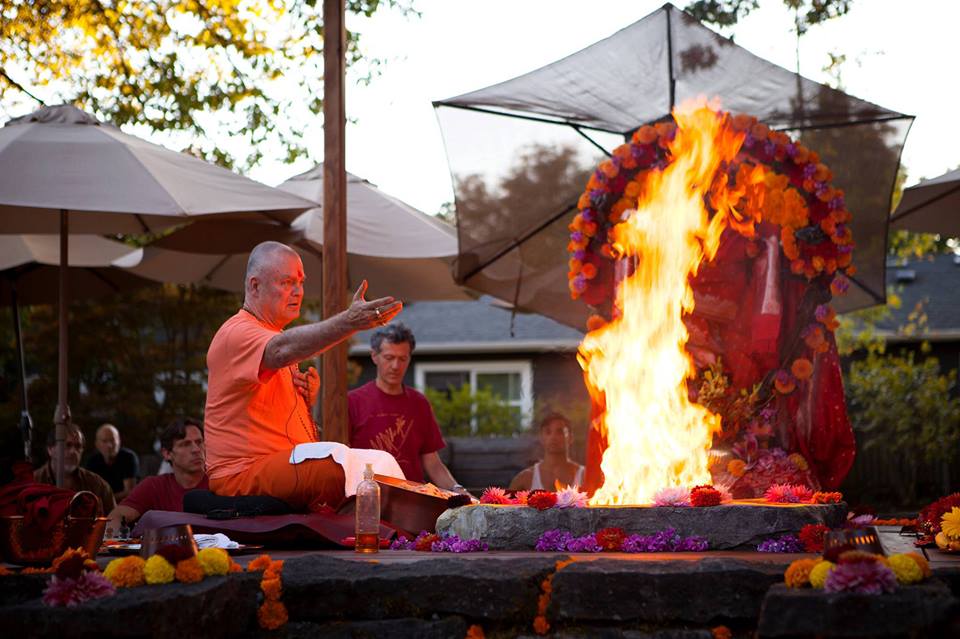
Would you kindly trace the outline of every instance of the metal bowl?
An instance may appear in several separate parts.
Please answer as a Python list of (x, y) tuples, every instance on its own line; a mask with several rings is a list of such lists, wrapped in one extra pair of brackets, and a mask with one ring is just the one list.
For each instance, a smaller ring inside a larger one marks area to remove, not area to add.
[(141, 543), (140, 555), (145, 559), (155, 554), (160, 554), (173, 564), (181, 560), (190, 558), (197, 555), (198, 549), (192, 533), (192, 527), (188, 524), (182, 524), (144, 530)]
[(886, 554), (880, 542), (878, 533), (875, 527), (866, 527), (862, 528), (855, 528), (832, 530), (825, 535), (823, 557), (835, 563), (840, 554), (847, 551), (856, 550), (882, 555)]
[(74, 516), (78, 512), (90, 512), (84, 507), (83, 501), (95, 500), (97, 507), (96, 512), (103, 512), (99, 505), (99, 499), (90, 491), (78, 491), (71, 499), (68, 514), (46, 530), (42, 530), (35, 526), (28, 526), (24, 515), (0, 516), (0, 557), (11, 563), (22, 565), (48, 565), (69, 548), (82, 548), (92, 557), (96, 556), (103, 538), (108, 517)]

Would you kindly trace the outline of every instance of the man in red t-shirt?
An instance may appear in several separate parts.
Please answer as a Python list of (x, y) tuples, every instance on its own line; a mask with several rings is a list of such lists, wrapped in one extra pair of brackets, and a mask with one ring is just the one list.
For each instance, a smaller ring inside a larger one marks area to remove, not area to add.
[(414, 334), (403, 323), (397, 322), (376, 330), (371, 337), (371, 356), (377, 370), (376, 379), (348, 393), (348, 409), (351, 447), (385, 450), (395, 457), (408, 480), (423, 482), (427, 478), (440, 488), (462, 491), (463, 487), (458, 484), (437, 453), (445, 445), (429, 401), (423, 394), (402, 384), (415, 346)]
[(129, 527), (144, 513), (150, 510), (182, 512), (184, 493), (194, 489), (208, 489), (208, 480), (204, 467), (205, 462), (204, 443), (202, 428), (198, 421), (187, 418), (170, 424), (161, 434), (161, 452), (165, 460), (171, 464), (172, 473), (148, 477), (134, 487), (131, 493), (110, 513), (107, 528), (107, 538), (120, 531), (123, 519)]

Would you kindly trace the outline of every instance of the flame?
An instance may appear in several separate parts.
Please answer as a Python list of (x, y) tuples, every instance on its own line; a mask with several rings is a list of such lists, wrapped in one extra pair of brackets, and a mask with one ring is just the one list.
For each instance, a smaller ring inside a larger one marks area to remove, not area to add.
[[(604, 409), (600, 425), (608, 443), (601, 466), (606, 481), (589, 502), (595, 505), (650, 503), (655, 492), (663, 488), (711, 483), (708, 462), (713, 433), (720, 429), (720, 417), (688, 399), (687, 381), (695, 376), (694, 364), (684, 348), (689, 336), (682, 317), (694, 310), (694, 295), (689, 282), (704, 260), (715, 256), (724, 229), (731, 226), (743, 234), (752, 235), (753, 216), (735, 208), (748, 188), (762, 179), (762, 169), (754, 167), (729, 186), (726, 170), (739, 151), (746, 134), (734, 130), (730, 117), (701, 101), (675, 109), (676, 135), (668, 148), (673, 161), (661, 171), (649, 170), (637, 210), (613, 228), (614, 249), (636, 269), (617, 286), (613, 321), (585, 336), (578, 355), (590, 393)], [(712, 217), (704, 202), (715, 211)]]

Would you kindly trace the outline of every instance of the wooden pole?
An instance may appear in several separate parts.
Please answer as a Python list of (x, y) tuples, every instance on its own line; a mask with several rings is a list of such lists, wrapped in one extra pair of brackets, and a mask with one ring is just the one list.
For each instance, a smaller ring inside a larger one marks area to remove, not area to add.
[(54, 466), (56, 484), (59, 488), (64, 486), (65, 443), (68, 425), (71, 420), (68, 398), (68, 318), (67, 306), (69, 295), (68, 283), (69, 273), (68, 241), (69, 235), (69, 219), (67, 210), (60, 210), (60, 261), (58, 307), (59, 326), (58, 401), (54, 415), (55, 431), (55, 454), (57, 462)]
[[(324, 106), (323, 235), (323, 317), (328, 318), (343, 310), (347, 297), (346, 219), (345, 125), (345, 68), (346, 38), (344, 22), (344, 0), (324, 0)], [(322, 418), (323, 440), (348, 443), (347, 404), (347, 366), (348, 344), (344, 342), (324, 353), (322, 369)]]

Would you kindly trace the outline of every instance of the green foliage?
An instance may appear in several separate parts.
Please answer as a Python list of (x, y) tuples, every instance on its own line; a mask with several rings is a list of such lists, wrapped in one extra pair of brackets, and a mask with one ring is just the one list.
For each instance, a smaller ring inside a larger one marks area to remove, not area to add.
[(471, 436), (511, 435), (521, 431), (519, 415), (497, 395), (488, 388), (480, 388), (475, 393), (471, 391), (469, 383), (457, 388), (450, 387), (446, 392), (430, 388), (425, 388), (425, 393), (432, 406), (439, 425), (445, 436)]
[(918, 363), (913, 352), (905, 352), (897, 355), (868, 354), (866, 358), (852, 364), (846, 382), (846, 394), (851, 417), (861, 446), (867, 449), (879, 446), (893, 452), (903, 478), (896, 485), (901, 503), (912, 504), (915, 500), (917, 471), (920, 463), (952, 462), (960, 448), (960, 398), (950, 395), (956, 387), (956, 370), (942, 375), (939, 362), (931, 356)]
[[(758, 0), (697, 0), (687, 5), (684, 10), (703, 22), (722, 27), (732, 27), (760, 6)], [(850, 11), (853, 0), (783, 0), (783, 4), (795, 13), (795, 29), (798, 36), (804, 34), (811, 27), (844, 15)]]
[[(95, 0), (0, 0), (0, 98), (8, 101), (28, 96), (34, 100), (71, 102), (119, 125), (140, 123), (155, 131), (183, 131), (202, 141), (190, 151), (228, 167), (238, 163), (248, 168), (260, 161), (264, 147), (271, 146), (289, 162), (308, 153), (300, 118), (323, 113), (323, 3), (316, 0), (269, 0), (265, 2), (242, 2), (238, 0), (133, 0), (126, 2)], [(410, 0), (346, 0), (346, 13), (369, 17), (386, 5), (412, 14)], [(245, 140), (252, 152), (242, 159), (213, 143), (211, 134)], [(357, 34), (347, 33), (347, 63), (355, 65), (363, 59)], [(368, 60), (367, 75), (375, 70), (379, 61)]]

